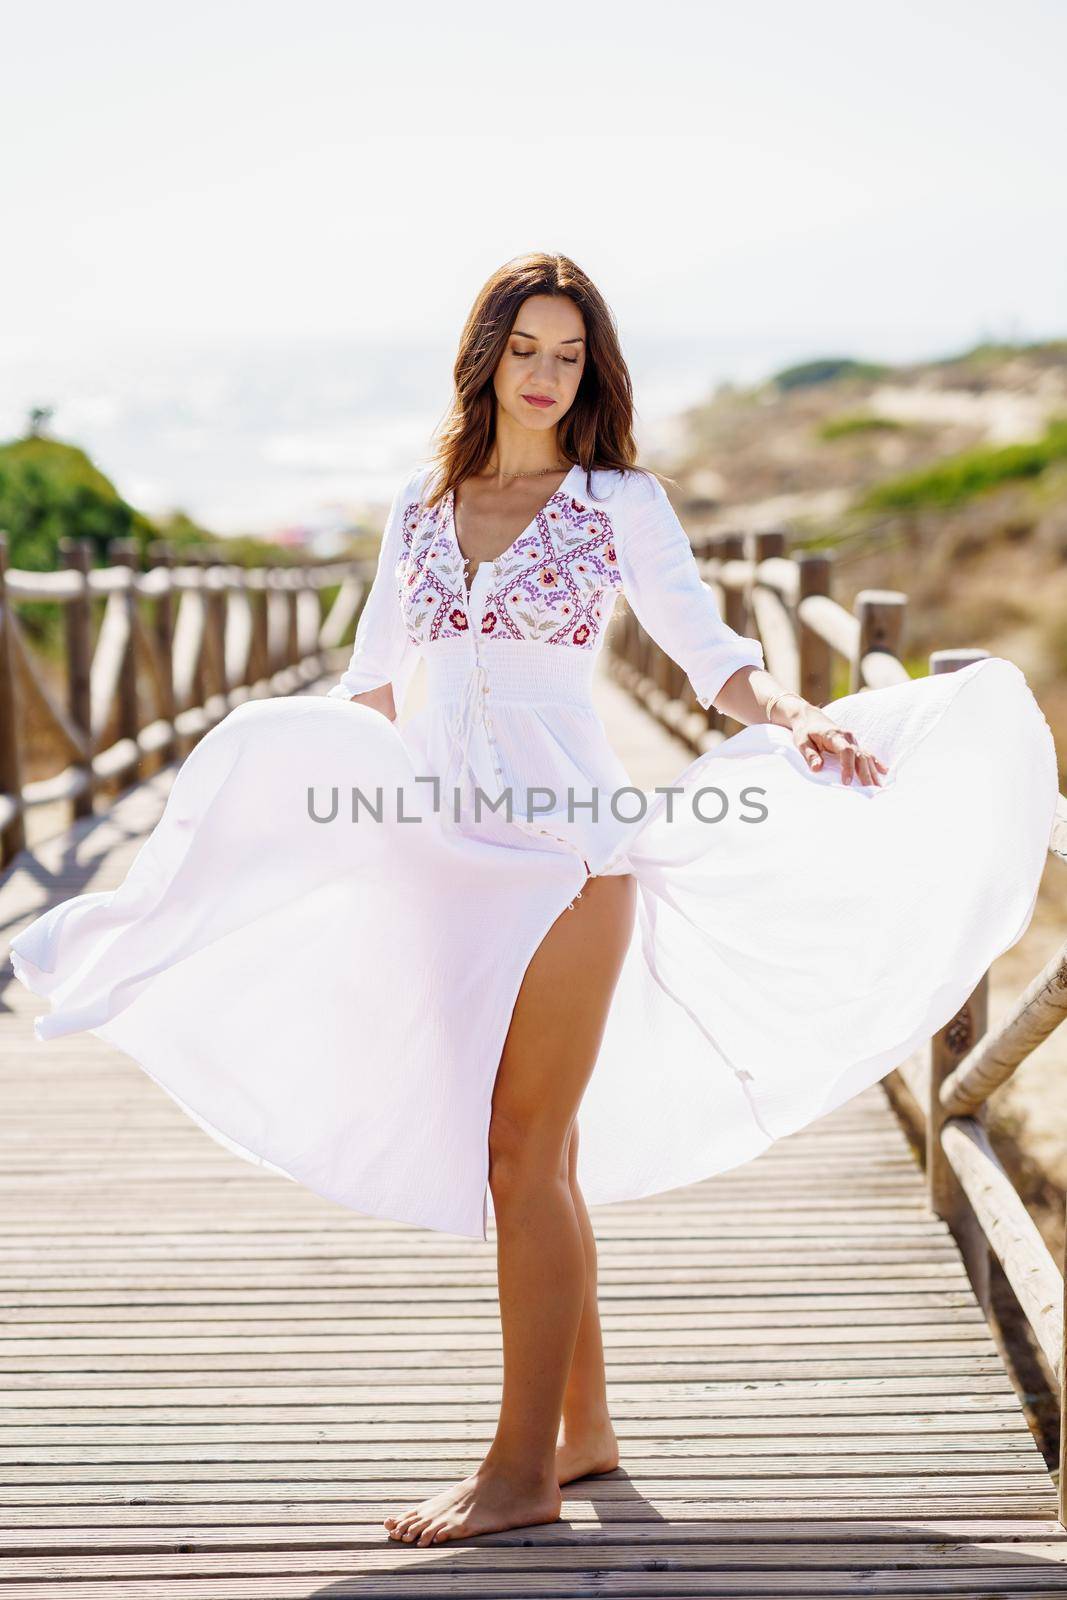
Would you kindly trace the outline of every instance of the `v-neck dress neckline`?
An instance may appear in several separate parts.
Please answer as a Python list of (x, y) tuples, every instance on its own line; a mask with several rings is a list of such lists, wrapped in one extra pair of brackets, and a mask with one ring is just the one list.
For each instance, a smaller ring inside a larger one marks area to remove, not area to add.
[(446, 499), (447, 520), (453, 545), (462, 565), (465, 602), (469, 608), (475, 586), (484, 567), (494, 570), (539, 523), (541, 519), (565, 492), (575, 472), (580, 469), (580, 463), (574, 463), (557, 488), (533, 516), (528, 523), (496, 557), (480, 561), (472, 579), (469, 580), (470, 558), (463, 553), (458, 537), (455, 516), (455, 486), (449, 490)]

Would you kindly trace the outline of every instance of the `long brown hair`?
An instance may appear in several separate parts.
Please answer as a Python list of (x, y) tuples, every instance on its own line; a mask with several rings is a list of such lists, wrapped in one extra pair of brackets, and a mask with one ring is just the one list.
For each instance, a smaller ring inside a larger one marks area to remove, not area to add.
[(561, 457), (586, 469), (587, 495), (591, 496), (588, 474), (595, 469), (637, 470), (637, 451), (632, 429), (633, 399), (631, 378), (619, 345), (616, 320), (596, 286), (567, 255), (533, 252), (511, 259), (493, 273), (476, 297), (463, 329), (453, 370), (454, 392), (450, 407), (436, 434), (427, 506), (436, 504), (461, 481), (482, 469), (495, 443), (496, 398), (492, 380), (522, 303), (532, 295), (568, 296), (579, 309), (585, 323), (586, 361), (575, 400), (560, 423), (557, 438)]

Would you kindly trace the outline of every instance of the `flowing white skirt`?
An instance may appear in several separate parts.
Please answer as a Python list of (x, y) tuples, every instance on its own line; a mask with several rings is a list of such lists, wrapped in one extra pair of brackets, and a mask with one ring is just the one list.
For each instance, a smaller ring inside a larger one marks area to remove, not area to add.
[[(517, 992), (533, 952), (585, 881), (582, 861), (556, 847), (463, 836), (429, 816), (401, 730), (375, 711), (337, 699), (305, 697), (245, 702), (196, 745), (177, 774), (162, 817), (116, 891), (84, 894), (50, 908), (12, 941), (14, 973), (51, 1007), (34, 1025), (42, 1041), (87, 1029), (129, 1055), (203, 1127), (232, 1150), (360, 1213), (484, 1239), (489, 1211), (487, 1138), (494, 1080)], [(637, 921), (580, 1115), (579, 1179), (590, 1205), (649, 1195), (737, 1166), (882, 1078), (954, 1014), (992, 961), (1022, 936), (1032, 916), (1054, 819), (1058, 782), (1052, 734), (1019, 669), (993, 656), (958, 671), (841, 698), (824, 709), (890, 764), (884, 788), (842, 785), (836, 759), (812, 774), (784, 728), (754, 724), (695, 761), (625, 834), (625, 859), (639, 881)], [(314, 784), (402, 793), (422, 825), (407, 825), (386, 807), (382, 824), (309, 821), (305, 791)], [(732, 798), (725, 818), (717, 815), (716, 785)]]

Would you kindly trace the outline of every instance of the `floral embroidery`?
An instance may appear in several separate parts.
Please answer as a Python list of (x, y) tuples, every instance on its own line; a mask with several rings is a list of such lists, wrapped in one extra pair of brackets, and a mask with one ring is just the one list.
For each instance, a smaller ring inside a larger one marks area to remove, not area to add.
[(460, 637), (469, 631), (463, 561), (450, 537), (442, 503), (428, 512), (417, 499), (405, 507), (402, 534), (403, 548), (395, 569), (400, 605), (409, 637), (416, 643), (425, 643), (441, 638)]
[[(478, 633), (485, 639), (533, 640), (586, 649), (594, 648), (611, 607), (604, 602), (622, 587), (611, 520), (602, 509), (594, 510), (579, 499), (561, 491), (548, 502), (531, 525), (490, 565), (493, 585), (487, 591)], [(395, 569), (407, 633), (416, 645), (466, 634), (471, 628), (464, 562), (450, 520), (451, 496), (427, 512), (417, 500), (405, 508), (402, 554)]]
[(611, 522), (603, 510), (593, 510), (578, 498), (563, 494), (551, 502), (533, 526), (496, 562), (496, 585), (486, 599), (498, 617), (489, 637), (517, 639), (524, 638), (588, 649), (596, 646), (604, 619), (611, 609), (603, 600), (622, 587)]

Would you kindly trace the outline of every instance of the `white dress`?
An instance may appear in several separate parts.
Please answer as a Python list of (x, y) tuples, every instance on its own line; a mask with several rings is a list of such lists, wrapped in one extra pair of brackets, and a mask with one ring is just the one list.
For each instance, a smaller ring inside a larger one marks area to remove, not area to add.
[[(84, 894), (50, 908), (12, 942), (15, 974), (51, 1007), (34, 1025), (42, 1041), (87, 1029), (128, 1054), (222, 1144), (362, 1214), (485, 1239), (489, 1209), (487, 1138), (494, 1080), (516, 996), (533, 952), (591, 875), (631, 871), (639, 882), (637, 919), (580, 1116), (579, 1179), (590, 1205), (649, 1195), (737, 1166), (882, 1078), (954, 1014), (992, 961), (1021, 937), (1033, 915), (1059, 788), (1052, 734), (1021, 672), (1004, 658), (832, 701), (825, 711), (890, 764), (884, 786), (842, 785), (835, 757), (813, 774), (783, 727), (756, 723), (690, 763), (669, 790), (635, 792), (591, 702), (591, 673), (619, 590), (649, 633), (682, 665), (705, 707), (739, 666), (764, 664), (760, 644), (726, 627), (663, 488), (652, 476), (576, 468), (499, 560), (479, 565), (468, 598), (449, 496), (428, 511), (422, 469), (397, 491), (348, 670), (327, 696), (250, 700), (232, 711), (195, 746), (177, 774), (163, 814), (117, 891)], [(390, 682), (402, 717), (396, 724), (348, 696)], [(424, 708), (403, 719), (405, 695), (420, 657), (428, 679)]]

